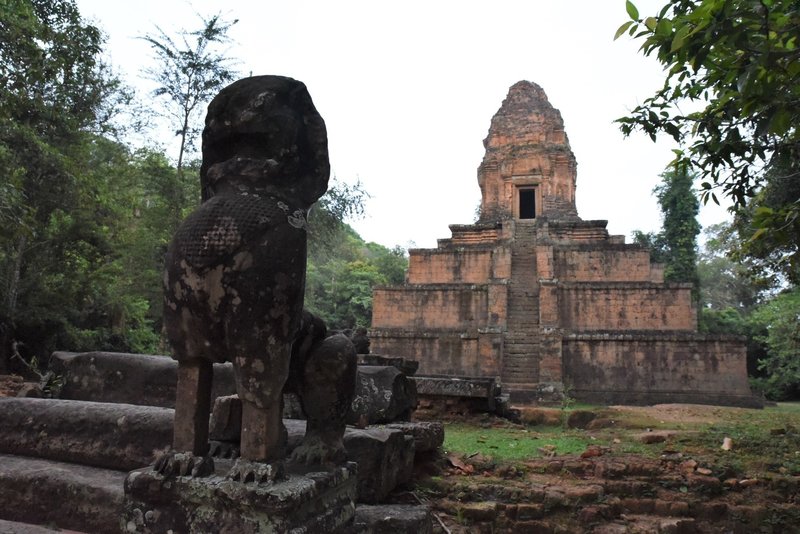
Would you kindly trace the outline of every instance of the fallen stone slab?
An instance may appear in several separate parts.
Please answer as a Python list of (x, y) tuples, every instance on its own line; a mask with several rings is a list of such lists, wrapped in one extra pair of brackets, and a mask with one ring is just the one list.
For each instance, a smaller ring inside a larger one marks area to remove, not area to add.
[(370, 366), (392, 366), (396, 368), (401, 372), (407, 376), (413, 376), (417, 371), (419, 367), (419, 362), (415, 360), (410, 360), (400, 357), (395, 357), (376, 354), (358, 354), (357, 356), (359, 365)]
[[(166, 356), (104, 352), (73, 353), (67, 352), (53, 352), (50, 363), (50, 370), (65, 380), (59, 396), (62, 399), (155, 406), (174, 408), (177, 377), (177, 362)], [(377, 424), (409, 419), (417, 404), (416, 390), (413, 382), (394, 366), (390, 365), (358, 366), (355, 397), (348, 417), (348, 424)], [(233, 371), (231, 364), (215, 364), (214, 371), (212, 398), (229, 396), (236, 393)], [(293, 394), (286, 394), (285, 399), (284, 417), (298, 419), (304, 418), (299, 402)]]
[(158, 455), (167, 449), (171, 443), (174, 411), (168, 408), (54, 399), (16, 398), (0, 398), (0, 453), (30, 456), (103, 468), (127, 471), (153, 463)]
[[(177, 379), (177, 362), (166, 356), (105, 352), (72, 353), (68, 352), (53, 352), (50, 361), (50, 370), (58, 376), (63, 377), (64, 381), (59, 397), (63, 399), (166, 407), (174, 408)], [(212, 398), (236, 393), (232, 366), (228, 364), (214, 364), (214, 372)]]
[(349, 534), (382, 534), (386, 533), (399, 534), (432, 534), (432, 522), (429, 507), (422, 505), (366, 505), (360, 504), (356, 509), (355, 518)]
[[(120, 520), (123, 498), (123, 485), (126, 474), (122, 472), (47, 460), (0, 454), (0, 519), (16, 522), (54, 525), (60, 528), (100, 534), (120, 532)], [(13, 530), (0, 532), (18, 532)]]
[(425, 399), (448, 398), (461, 399), (468, 401), (473, 411), (483, 411), (492, 413), (496, 411), (496, 397), (501, 394), (494, 378), (478, 377), (455, 377), (430, 375), (428, 376), (416, 376), (410, 377), (415, 383), (418, 396)]
[(415, 454), (425, 453), (434, 451), (441, 447), (444, 441), (444, 427), (441, 422), (425, 421), (420, 422), (414, 422), (392, 423), (385, 425), (385, 428), (399, 430), (408, 436), (413, 437), (415, 445)]

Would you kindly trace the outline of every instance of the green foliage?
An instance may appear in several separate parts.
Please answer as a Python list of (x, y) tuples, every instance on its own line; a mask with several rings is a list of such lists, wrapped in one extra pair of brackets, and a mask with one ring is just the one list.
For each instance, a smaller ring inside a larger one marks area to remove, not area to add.
[[(655, 140), (658, 133), (666, 133), (681, 145), (689, 144), (687, 150), (678, 154), (678, 160), (691, 165), (701, 173), (704, 200), (717, 200), (715, 189), (720, 189), (739, 207), (746, 205), (764, 183), (770, 183), (774, 178), (764, 173), (764, 166), (782, 165), (782, 175), (796, 182), (800, 168), (800, 86), (797, 82), (800, 71), (800, 8), (796, 0), (676, 0), (666, 4), (657, 15), (642, 18), (631, 2), (626, 4), (630, 19), (618, 29), (617, 38), (625, 33), (641, 40), (643, 55), (653, 55), (665, 68), (666, 75), (663, 87), (618, 121), (625, 136), (639, 129)], [(778, 208), (766, 206), (752, 214), (753, 231), (748, 239), (768, 239), (767, 247), (783, 246), (796, 269), (798, 260), (800, 202), (796, 195)]]
[(697, 283), (696, 263), (697, 259), (696, 243), (700, 228), (697, 218), (699, 203), (693, 191), (693, 177), (688, 171), (686, 165), (679, 164), (662, 175), (662, 184), (654, 189), (663, 215), (663, 239), (668, 256), (665, 265), (665, 280), (672, 281)]
[(711, 311), (723, 311), (730, 309), (737, 311), (740, 315), (747, 315), (757, 304), (765, 292), (774, 285), (771, 277), (762, 277), (759, 269), (755, 268), (752, 263), (738, 254), (742, 245), (734, 228), (729, 222), (708, 226), (704, 231), (706, 238), (704, 246), (699, 255), (698, 262), (698, 274), (700, 286), (700, 299), (703, 307)]
[(229, 58), (213, 48), (229, 41), (227, 33), (238, 20), (227, 22), (218, 14), (209, 18), (201, 17), (202, 27), (194, 31), (180, 31), (178, 37), (172, 37), (160, 27), (156, 27), (156, 32), (142, 37), (152, 48), (158, 65), (144, 71), (146, 76), (157, 84), (153, 96), (165, 98), (164, 108), (172, 118), (176, 136), (180, 137), (180, 146), (177, 161), (178, 176), (182, 174), (184, 154), (192, 149), (194, 140), (202, 129), (196, 118), (196, 113), (203, 103), (207, 103), (224, 87), (237, 76)]
[[(98, 58), (103, 44), (101, 32), (82, 20), (73, 0), (0, 0), (0, 176), (0, 332), (0, 373), (7, 370), (10, 355), (18, 351), (24, 359), (46, 361), (52, 350), (107, 350), (145, 352), (161, 351), (162, 276), (164, 252), (178, 225), (199, 202), (199, 161), (186, 160), (182, 146), (177, 169), (163, 153), (149, 149), (134, 150), (114, 138), (113, 110), (127, 95)], [(401, 283), (406, 263), (404, 252), (364, 243), (343, 220), (361, 214), (366, 194), (360, 186), (335, 184), (312, 214), (308, 301), (334, 328), (369, 324), (372, 288), (377, 283)], [(160, 55), (162, 69), (150, 71), (163, 82), (156, 93), (168, 97), (178, 111), (181, 138), (188, 143), (195, 132), (191, 113), (233, 77), (224, 57), (211, 51), (212, 45), (223, 43), (230, 24), (215, 17), (203, 21), (204, 28), (173, 40), (164, 32), (145, 38)]]
[[(13, 339), (23, 340), (22, 352), (44, 355), (68, 335), (67, 325), (94, 314), (97, 292), (90, 282), (94, 274), (103, 274), (116, 220), (108, 199), (114, 187), (100, 179), (96, 159), (108, 146), (98, 134), (110, 131), (116, 92), (121, 86), (99, 59), (103, 37), (98, 29), (82, 20), (73, 0), (2, 0), (0, 30), (0, 147), (0, 174), (7, 179), (0, 189), (0, 213), (4, 223), (0, 238), (0, 322)], [(9, 345), (0, 346), (0, 362), (8, 361)]]
[(800, 198), (800, 178), (782, 158), (775, 161), (769, 168), (766, 175), (767, 180), (765, 185), (746, 207), (739, 208), (735, 213), (734, 228), (741, 242), (740, 246), (736, 251), (736, 257), (749, 264), (750, 268), (766, 279), (771, 279), (773, 286), (778, 286), (783, 279), (795, 285), (800, 284), (800, 265), (796, 252), (800, 234), (800, 220), (796, 206)]
[(752, 322), (761, 328), (762, 333), (756, 336), (756, 340), (764, 344), (767, 349), (767, 355), (759, 361), (759, 368), (767, 377), (757, 381), (756, 385), (761, 388), (769, 398), (777, 399), (800, 398), (800, 288), (793, 288), (776, 296), (760, 307), (752, 315)]
[(658, 234), (634, 232), (633, 241), (651, 249), (651, 261), (665, 264), (665, 280), (671, 282), (689, 282), (697, 285), (697, 275), (696, 266), (697, 260), (696, 239), (701, 230), (696, 218), (700, 207), (693, 190), (693, 177), (687, 170), (686, 165), (680, 164), (662, 174), (662, 183), (653, 190), (657, 197), (662, 214), (662, 229)]
[(331, 329), (346, 329), (370, 325), (372, 312), (372, 290), (375, 285), (399, 284), (404, 281), (407, 262), (404, 250), (400, 247), (389, 249), (376, 243), (367, 243), (344, 221), (364, 215), (364, 202), (368, 195), (359, 182), (353, 185), (340, 182), (334, 180), (328, 191), (312, 209), (309, 217), (310, 235), (305, 301), (306, 308), (323, 318)]

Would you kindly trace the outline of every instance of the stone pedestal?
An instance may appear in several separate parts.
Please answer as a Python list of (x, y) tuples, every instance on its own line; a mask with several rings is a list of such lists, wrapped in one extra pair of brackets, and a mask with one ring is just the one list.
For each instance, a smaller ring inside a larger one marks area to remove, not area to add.
[(183, 533), (238, 533), (338, 532), (351, 523), (354, 516), (356, 495), (356, 464), (350, 463), (330, 471), (299, 474), (289, 473), (287, 479), (268, 483), (240, 482), (225, 478), (232, 465), (231, 461), (215, 460), (215, 474), (201, 478), (185, 477), (164, 478), (149, 467), (130, 472), (125, 481), (125, 500), (121, 527), (123, 532), (155, 534), (168, 532)]

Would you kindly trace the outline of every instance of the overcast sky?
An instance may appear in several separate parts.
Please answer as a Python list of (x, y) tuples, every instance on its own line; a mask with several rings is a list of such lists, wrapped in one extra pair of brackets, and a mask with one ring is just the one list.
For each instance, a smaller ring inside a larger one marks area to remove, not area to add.
[[(608, 219), (610, 233), (628, 235), (634, 230), (654, 231), (661, 227), (658, 206), (651, 193), (675, 148), (666, 137), (653, 144), (644, 134), (625, 139), (613, 122), (659, 87), (664, 76), (654, 59), (640, 56), (637, 44), (626, 37), (612, 41), (617, 27), (627, 20), (624, 0), (499, 0), (353, 1), (241, 0), (184, 2), (180, 0), (76, 0), (83, 15), (107, 32), (107, 58), (130, 83), (146, 88), (140, 77), (141, 69), (154, 63), (147, 44), (137, 38), (159, 26), (168, 32), (200, 28), (198, 13), (207, 16), (221, 12), (227, 19), (240, 19), (229, 34), (235, 40), (228, 51), (243, 74), (281, 74), (304, 81), (327, 125), (332, 172), (342, 182), (360, 179), (370, 196), (365, 219), (351, 223), (365, 239), (389, 246), (435, 247), (436, 239), (450, 236), (448, 225), (473, 222), (480, 196), (476, 176), (490, 122), (512, 84), (526, 79), (541, 85), (553, 106), (560, 110), (578, 163), (577, 208), (582, 219)], [(704, 226), (727, 218), (723, 209), (704, 208), (700, 218)], [(665, 0), (634, 0), (643, 15), (655, 14)]]

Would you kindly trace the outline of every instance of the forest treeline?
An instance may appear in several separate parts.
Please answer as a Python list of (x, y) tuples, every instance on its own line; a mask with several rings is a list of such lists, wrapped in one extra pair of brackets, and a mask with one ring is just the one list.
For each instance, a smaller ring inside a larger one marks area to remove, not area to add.
[[(103, 33), (81, 17), (74, 0), (0, 0), (0, 373), (19, 363), (45, 359), (54, 349), (165, 352), (161, 336), (161, 276), (164, 251), (179, 222), (199, 203), (197, 151), (193, 149), (207, 100), (237, 72), (219, 49), (234, 21), (202, 17), (197, 30), (173, 34), (163, 28), (142, 37), (154, 50), (154, 65), (144, 73), (156, 87), (151, 95), (136, 95), (103, 59)], [(666, 133), (683, 147), (656, 191), (665, 218), (661, 232), (636, 234), (635, 240), (651, 248), (654, 260), (665, 263), (667, 280), (695, 283), (700, 331), (746, 335), (753, 383), (771, 399), (800, 398), (800, 134), (796, 125), (800, 124), (800, 23), (794, 1), (705, 0), (667, 3), (656, 16), (642, 16), (631, 1), (625, 2), (629, 18), (616, 33), (643, 40), (642, 51), (663, 63), (665, 86), (618, 121), (625, 135), (639, 129), (654, 138)], [(362, 213), (366, 193), (359, 184), (332, 181), (331, 189), (312, 210), (306, 304), (336, 329), (369, 324), (373, 285), (402, 283), (406, 266), (405, 251), (364, 242), (345, 222)], [(733, 221), (706, 229), (705, 245), (698, 249), (698, 186), (705, 202), (727, 194), (734, 202)], [(179, 135), (180, 151), (172, 155), (156, 145), (129, 141), (148, 137), (147, 120), (158, 115), (175, 119), (164, 128)], [(684, 115), (679, 104), (688, 98), (701, 106), (699, 111)]]
[[(199, 204), (199, 160), (191, 148), (211, 92), (203, 85), (197, 102), (189, 95), (166, 94), (165, 106), (176, 106), (179, 123), (175, 129), (181, 138), (181, 155), (168, 154), (156, 145), (134, 144), (128, 139), (147, 136), (141, 126), (149, 116), (165, 111), (151, 109), (152, 95), (136, 96), (102, 59), (103, 32), (82, 18), (73, 0), (0, 0), (0, 246), (0, 373), (44, 361), (53, 350), (81, 351), (100, 350), (148, 353), (165, 353), (161, 332), (163, 258), (166, 247), (181, 220)], [(311, 210), (307, 305), (335, 328), (368, 326), (371, 314), (371, 287), (376, 284), (401, 282), (406, 265), (405, 250), (364, 242), (345, 221), (362, 213), (366, 192), (359, 186), (333, 180), (329, 193)], [(148, 73), (197, 74), (183, 69), (220, 67), (227, 60), (210, 52), (215, 41), (224, 41), (224, 34), (211, 32), (229, 27), (217, 17), (202, 19), (201, 32), (186, 32), (171, 41), (165, 31), (147, 38), (195, 58), (180, 66), (163, 60)], [(201, 54), (212, 62), (198, 66)]]

